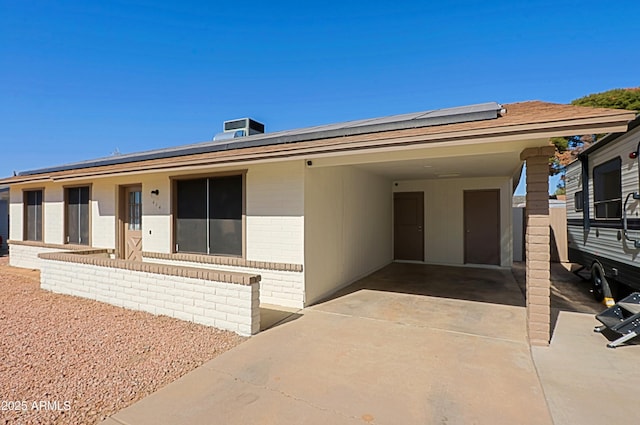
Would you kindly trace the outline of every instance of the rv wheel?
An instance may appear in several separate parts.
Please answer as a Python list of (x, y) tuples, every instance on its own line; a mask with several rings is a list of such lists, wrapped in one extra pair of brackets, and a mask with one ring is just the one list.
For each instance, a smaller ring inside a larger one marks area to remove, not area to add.
[(602, 267), (599, 263), (595, 263), (592, 267), (591, 271), (592, 291), (593, 296), (596, 301), (601, 302), (604, 298), (604, 285), (608, 285)]

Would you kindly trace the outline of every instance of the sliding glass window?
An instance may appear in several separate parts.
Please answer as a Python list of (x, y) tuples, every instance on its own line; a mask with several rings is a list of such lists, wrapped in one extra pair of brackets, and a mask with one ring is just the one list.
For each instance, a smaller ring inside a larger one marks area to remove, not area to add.
[(217, 255), (242, 256), (243, 238), (243, 175), (238, 175), (226, 176), (185, 180), (176, 181), (176, 219), (175, 226), (176, 252), (190, 252)]
[(88, 186), (82, 187), (66, 188), (66, 242), (72, 244), (89, 245), (89, 203), (90, 191)]
[(43, 191), (41, 190), (24, 191), (24, 239), (31, 241), (43, 241), (43, 210), (42, 206), (43, 202)]

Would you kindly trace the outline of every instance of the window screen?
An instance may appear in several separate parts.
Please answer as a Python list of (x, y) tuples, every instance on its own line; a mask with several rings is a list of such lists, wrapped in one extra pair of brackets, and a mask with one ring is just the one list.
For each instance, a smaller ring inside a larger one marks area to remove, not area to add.
[(242, 175), (232, 176), (209, 179), (209, 223), (210, 253), (212, 254), (231, 255), (242, 256)]
[(176, 237), (177, 251), (207, 253), (207, 179), (199, 179), (197, 180), (177, 181), (177, 200)]
[(607, 219), (614, 219), (621, 218), (622, 207), (621, 192), (621, 158), (616, 158), (593, 168), (594, 202), (596, 218)]
[(89, 187), (78, 187), (76, 188), (70, 188), (66, 189), (66, 195), (67, 202), (66, 215), (67, 243), (89, 245)]
[(176, 243), (176, 251), (238, 256), (242, 256), (242, 206), (243, 202), (242, 181), (242, 175), (177, 181), (177, 192)]
[(35, 241), (43, 241), (42, 228), (42, 201), (43, 193), (40, 189), (35, 191), (27, 191), (24, 193), (25, 201), (25, 232), (26, 240)]

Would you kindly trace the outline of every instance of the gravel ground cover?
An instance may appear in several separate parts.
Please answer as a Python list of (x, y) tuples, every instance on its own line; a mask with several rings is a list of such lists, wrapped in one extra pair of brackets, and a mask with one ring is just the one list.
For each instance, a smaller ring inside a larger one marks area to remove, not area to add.
[(0, 258), (0, 424), (95, 424), (166, 385), (209, 360), (243, 342), (246, 339), (232, 333), (167, 317), (132, 311), (85, 299), (51, 293), (40, 289), (38, 272), (8, 267), (6, 257)]

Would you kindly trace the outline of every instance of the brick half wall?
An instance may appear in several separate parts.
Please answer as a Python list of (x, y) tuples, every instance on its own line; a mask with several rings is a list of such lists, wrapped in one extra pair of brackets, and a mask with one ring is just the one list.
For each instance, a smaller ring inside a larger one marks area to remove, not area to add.
[(251, 261), (193, 254), (163, 254), (143, 252), (143, 261), (150, 263), (189, 267), (197, 267), (205, 269), (213, 269), (226, 272), (237, 273), (259, 274), (261, 278), (260, 285), (260, 301), (264, 303), (294, 308), (304, 308), (305, 299), (304, 292), (304, 275), (302, 265)]
[(91, 299), (134, 310), (144, 311), (158, 315), (163, 315), (235, 332), (244, 336), (258, 333), (260, 329), (260, 294), (259, 290), (260, 276), (235, 273), (225, 273), (188, 267), (164, 266), (109, 259), (106, 250), (99, 250), (91, 255), (87, 252), (80, 254), (66, 252), (40, 255), (41, 263), (41, 288), (49, 291)]
[(13, 241), (11, 239), (8, 243), (10, 252), (9, 261), (10, 266), (31, 269), (41, 269), (42, 260), (38, 256), (41, 254), (58, 252), (62, 251), (79, 250), (85, 250), (90, 247), (85, 246), (50, 244), (38, 242), (24, 241)]

